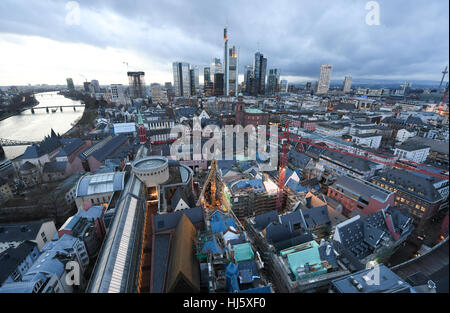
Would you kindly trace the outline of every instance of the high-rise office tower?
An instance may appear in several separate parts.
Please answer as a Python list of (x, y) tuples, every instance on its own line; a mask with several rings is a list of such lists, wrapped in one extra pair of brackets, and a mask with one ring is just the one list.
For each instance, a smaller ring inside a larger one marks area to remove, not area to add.
[(330, 85), (331, 75), (332, 69), (332, 65), (321, 65), (320, 75), (317, 87), (317, 94), (325, 94), (328, 92)]
[(127, 73), (129, 80), (129, 91), (130, 98), (134, 99), (139, 98), (145, 98), (145, 73), (141, 71), (139, 72), (129, 72)]
[(199, 71), (197, 66), (194, 66), (189, 70), (190, 74), (190, 89), (191, 95), (195, 95), (198, 94), (199, 88)]
[(250, 94), (251, 92), (251, 88), (253, 80), (253, 66), (251, 65), (247, 65), (244, 70), (244, 84), (245, 88), (244, 90), (246, 94)]
[(211, 77), (213, 78), (215, 73), (223, 73), (222, 64), (219, 58), (212, 58), (210, 69), (211, 73)]
[(224, 85), (224, 93), (227, 97), (229, 94), (229, 65), (230, 67), (229, 60), (229, 56), (230, 56), (228, 48), (228, 42), (227, 31), (227, 27), (225, 27), (224, 30)]
[(175, 97), (190, 97), (191, 93), (190, 83), (191, 79), (189, 63), (181, 62), (173, 62), (173, 73), (174, 81)]
[(91, 85), (93, 89), (94, 93), (99, 93), (100, 91), (100, 86), (98, 80), (92, 80), (91, 83)]
[(350, 92), (352, 80), (352, 77), (350, 76), (345, 76), (343, 83), (343, 92), (346, 93)]
[(280, 75), (280, 70), (278, 69), (270, 69), (269, 72), (267, 84), (267, 92), (268, 94), (272, 94), (277, 92), (279, 91)]
[(228, 79), (229, 85), (228, 89), (229, 91), (228, 95), (233, 96), (237, 96), (238, 86), (238, 54), (236, 49), (234, 45), (233, 47), (229, 49), (229, 58), (228, 63), (229, 61), (228, 72), (229, 77)]
[(254, 79), (252, 89), (252, 94), (256, 96), (257, 94), (263, 95), (265, 92), (265, 82), (266, 76), (267, 60), (260, 52), (256, 52), (258, 53), (255, 53), (254, 74)]
[(218, 73), (214, 74), (214, 95), (217, 96), (223, 96), (224, 94), (224, 74), (222, 73)]
[(74, 84), (72, 78), (68, 78), (66, 80), (67, 82), (67, 86), (69, 91), (74, 91), (75, 87), (74, 89)]
[(151, 87), (152, 101), (154, 103), (167, 103), (167, 94), (165, 90), (163, 90), (161, 85), (157, 83), (152, 83), (150, 87)]
[(90, 82), (87, 82), (87, 81), (83, 83), (85, 93), (86, 92), (90, 92)]
[(204, 67), (204, 85), (207, 85), (205, 84), (211, 82), (211, 71), (210, 67)]
[(288, 92), (288, 81), (286, 80), (281, 80), (280, 83), (280, 92)]

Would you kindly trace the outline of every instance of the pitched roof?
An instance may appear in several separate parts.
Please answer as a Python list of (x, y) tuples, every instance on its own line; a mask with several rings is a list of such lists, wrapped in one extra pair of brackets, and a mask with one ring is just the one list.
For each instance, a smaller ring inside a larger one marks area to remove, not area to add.
[(43, 223), (48, 222), (46, 219), (42, 221), (29, 222), (10, 224), (0, 224), (0, 242), (22, 241), (29, 240), (34, 240), (36, 237)]
[(261, 214), (255, 216), (255, 228), (259, 230), (261, 230), (267, 227), (269, 224), (270, 223), (278, 220), (278, 214), (276, 210), (271, 210), (271, 211)]
[(37, 246), (37, 243), (26, 241), (21, 243), (21, 244), (14, 248), (12, 247), (4, 251), (0, 255), (0, 284), (4, 282), (7, 278), (24, 260)]
[(196, 235), (196, 229), (187, 216), (183, 214), (176, 228), (170, 250), (170, 258), (169, 269), (166, 286), (166, 292), (200, 292), (200, 271), (199, 264), (194, 252), (195, 239)]
[[(406, 170), (402, 170), (391, 168), (387, 171), (382, 172), (377, 176), (372, 179), (381, 182), (384, 184), (390, 185), (405, 192), (413, 195), (417, 197), (422, 198), (430, 202), (440, 201), (442, 198), (441, 194), (438, 191), (434, 186), (435, 182), (436, 183), (442, 180), (432, 176), (428, 176), (423, 174)], [(393, 180), (393, 183), (389, 182)], [(385, 178), (386, 180), (381, 179)]]
[(153, 216), (153, 228), (155, 233), (157, 233), (168, 230), (174, 229), (177, 225), (182, 216), (182, 215), (186, 215), (193, 224), (205, 221), (204, 220), (202, 207), (194, 207), (180, 211), (174, 212)]
[(56, 162), (49, 162), (45, 163), (43, 169), (43, 173), (48, 173), (65, 172), (68, 163), (66, 162), (60, 162), (54, 161)]
[(72, 140), (66, 144), (64, 146), (59, 153), (55, 156), (57, 157), (68, 156), (74, 152), (84, 144), (84, 141), (79, 138), (73, 138), (73, 140)]

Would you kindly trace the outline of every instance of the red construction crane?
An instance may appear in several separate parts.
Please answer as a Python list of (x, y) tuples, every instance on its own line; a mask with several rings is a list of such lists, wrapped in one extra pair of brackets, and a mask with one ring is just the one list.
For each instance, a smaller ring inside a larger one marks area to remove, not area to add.
[[(322, 142), (316, 142), (308, 138), (303, 138), (294, 134), (289, 135), (289, 125), (287, 121), (283, 135), (275, 135), (281, 139), (282, 147), (280, 157), (280, 161), (278, 185), (279, 191), (277, 202), (277, 209), (280, 210), (282, 205), (284, 181), (285, 178), (288, 152), (288, 141), (296, 142), (300, 145), (311, 146), (363, 159), (397, 168), (404, 169), (447, 180), (449, 180), (448, 171), (435, 168), (431, 166), (406, 160), (401, 160), (396, 156), (389, 156), (383, 155), (373, 152), (363, 150), (363, 155), (355, 153), (352, 153), (339, 147), (331, 147)], [(274, 135), (269, 133), (268, 133), (270, 135)]]
[(280, 161), (278, 181), (278, 187), (277, 202), (276, 207), (278, 212), (282, 211), (284, 182), (286, 174), (286, 170), (288, 155), (288, 151), (289, 129), (289, 121), (287, 120), (283, 136), (281, 139), (282, 149), (281, 147)]

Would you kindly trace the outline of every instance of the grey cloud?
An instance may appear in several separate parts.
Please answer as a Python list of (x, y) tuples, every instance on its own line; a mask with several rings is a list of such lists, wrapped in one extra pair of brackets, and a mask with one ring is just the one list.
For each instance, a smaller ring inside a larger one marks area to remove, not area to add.
[[(388, 0), (380, 1), (381, 26), (369, 26), (365, 24), (366, 11), (365, 7), (366, 1), (222, 1), (201, 0), (195, 1), (99, 1), (80, 0), (81, 16), (81, 26), (69, 26), (65, 24), (65, 1), (1, 0), (0, 5), (0, 33), (9, 33), (40, 36), (67, 42), (80, 42), (100, 47), (111, 47), (128, 49), (138, 52), (141, 56), (157, 62), (162, 70), (172, 61), (181, 60), (202, 66), (207, 65), (212, 57), (223, 57), (222, 34), (224, 24), (228, 21), (230, 44), (239, 47), (241, 72), (245, 64), (252, 64), (254, 53), (258, 47), (268, 59), (268, 68), (279, 67), (283, 75), (317, 78), (320, 64), (333, 64), (333, 76), (338, 78), (350, 73), (355, 77), (418, 77), (440, 80), (440, 70), (448, 63), (449, 41), (449, 24), (448, 2), (437, 0), (424, 1)], [(103, 20), (116, 15), (117, 25), (105, 25)]]

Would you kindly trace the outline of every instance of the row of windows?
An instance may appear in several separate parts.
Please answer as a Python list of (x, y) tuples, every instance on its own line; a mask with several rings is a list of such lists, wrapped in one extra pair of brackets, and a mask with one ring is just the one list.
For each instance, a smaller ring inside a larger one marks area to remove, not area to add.
[(160, 171), (148, 173), (138, 173), (137, 175), (141, 177), (145, 176), (149, 176), (158, 175), (164, 172), (164, 170), (162, 170)]

